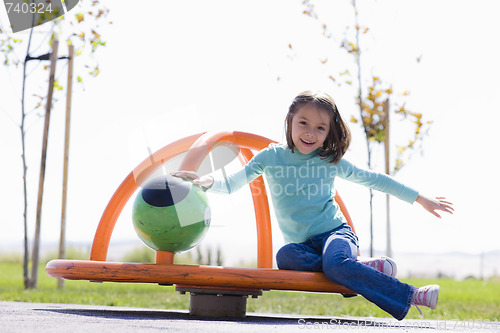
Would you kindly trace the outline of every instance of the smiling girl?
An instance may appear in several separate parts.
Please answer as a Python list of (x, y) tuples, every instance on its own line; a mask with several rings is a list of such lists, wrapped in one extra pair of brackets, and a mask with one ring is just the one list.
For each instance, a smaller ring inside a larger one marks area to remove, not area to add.
[(278, 251), (276, 259), (278, 269), (323, 272), (328, 279), (361, 295), (399, 320), (404, 318), (412, 305), (436, 308), (440, 286), (432, 285), (418, 288), (402, 282), (395, 278), (396, 268), (394, 261), (385, 257), (364, 261), (358, 259), (358, 238), (352, 231), (335, 200), (334, 179), (339, 177), (394, 196), (411, 204), (416, 202), (429, 212), (440, 217), (436, 211), (453, 212), (452, 204), (441, 197), (434, 198), (425, 196), (386, 175), (358, 168), (343, 158), (350, 144), (351, 135), (332, 98), (324, 92), (305, 91), (296, 97), (289, 108), (285, 123), (286, 144), (273, 144), (257, 153), (242, 169), (226, 178), (218, 178), (210, 175), (199, 177), (196, 173), (184, 171), (174, 172), (174, 176), (190, 178), (195, 184), (217, 192), (232, 193), (264, 173), (267, 179), (278, 223), (287, 244)]

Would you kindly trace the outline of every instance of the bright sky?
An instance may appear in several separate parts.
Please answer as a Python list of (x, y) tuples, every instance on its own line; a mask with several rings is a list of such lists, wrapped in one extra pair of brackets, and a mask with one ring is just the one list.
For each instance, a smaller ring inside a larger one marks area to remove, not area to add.
[[(327, 78), (347, 69), (354, 70), (352, 58), (338, 49), (347, 25), (353, 25), (353, 11), (348, 0), (315, 2), (320, 19), (316, 21), (302, 14), (301, 1), (148, 1), (149, 8), (138, 9), (127, 2), (108, 1), (113, 25), (99, 30), (108, 45), (98, 53), (101, 75), (96, 79), (87, 79), (84, 90), (77, 86), (73, 93), (67, 240), (91, 243), (100, 217), (109, 199), (127, 174), (147, 156), (149, 145), (154, 151), (174, 140), (202, 131), (235, 130), (251, 132), (281, 141), (286, 110), (295, 95), (305, 89), (323, 89), (332, 94), (346, 120), (357, 114), (353, 88), (336, 86)], [(359, 0), (360, 24), (370, 28), (369, 34), (363, 37), (363, 76), (378, 75), (398, 92), (410, 91), (406, 106), (435, 122), (424, 143), (424, 154), (415, 156), (396, 178), (426, 194), (447, 197), (455, 204), (456, 215), (439, 220), (418, 207), (392, 199), (393, 251), (437, 253), (452, 251), (475, 253), (499, 249), (500, 222), (496, 210), (499, 201), (496, 144), (500, 112), (496, 97), (500, 88), (500, 50), (498, 13), (500, 5), (497, 1), (381, 1)], [(5, 181), (0, 196), (2, 233), (0, 243), (10, 246), (23, 244), (23, 204), (20, 136), (18, 126), (20, 109), (21, 71), (0, 67), (0, 132), (1, 170)], [(245, 189), (231, 197), (212, 194), (213, 225), (204, 242), (208, 247), (223, 243), (226, 250), (236, 252), (255, 248), (255, 226), (249, 191)], [(42, 243), (58, 241), (60, 224), (64, 109), (65, 100), (62, 96), (52, 115), (42, 223)], [(368, 189), (339, 180), (338, 188), (351, 211), (364, 250), (369, 246), (368, 221)], [(43, 119), (32, 122), (28, 135), (29, 198), (29, 234), (33, 238)], [(375, 198), (375, 249), (385, 250), (385, 195), (377, 194)], [(351, 123), (354, 139), (346, 158), (361, 166), (366, 166), (366, 151), (362, 130)], [(117, 223), (112, 241), (132, 240), (140, 242), (134, 234), (128, 205)], [(392, 142), (405, 143), (409, 138), (407, 128), (394, 120)], [(322, 37), (321, 22), (326, 22), (334, 36), (333, 40)], [(379, 150), (374, 168), (383, 171), (383, 150)], [(60, 81), (65, 82), (66, 66), (58, 64)], [(274, 237), (275, 252), (283, 242), (277, 230)], [(40, 77), (39, 85), (46, 85), (46, 77)], [(27, 33), (19, 33), (20, 38), (27, 39)], [(62, 45), (60, 55), (67, 52)], [(328, 57), (326, 65), (319, 61)]]

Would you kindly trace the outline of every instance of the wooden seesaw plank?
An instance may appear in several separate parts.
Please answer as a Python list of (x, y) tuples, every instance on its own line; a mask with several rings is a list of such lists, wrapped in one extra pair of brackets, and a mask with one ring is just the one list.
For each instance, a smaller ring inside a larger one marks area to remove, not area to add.
[(327, 280), (323, 273), (257, 268), (237, 268), (189, 265), (170, 265), (95, 261), (73, 260), (52, 260), (47, 264), (46, 269), (48, 275), (54, 278), (62, 278), (72, 280), (107, 281), (112, 282), (152, 283), (163, 284), (176, 284), (202, 286), (273, 290), (278, 290), (355, 294), (348, 289)]

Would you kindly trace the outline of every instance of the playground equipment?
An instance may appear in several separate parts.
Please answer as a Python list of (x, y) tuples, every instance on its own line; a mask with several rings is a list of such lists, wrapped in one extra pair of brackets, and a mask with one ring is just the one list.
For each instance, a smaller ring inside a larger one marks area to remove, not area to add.
[[(104, 211), (96, 231), (89, 260), (51, 260), (45, 268), (50, 277), (77, 280), (120, 282), (153, 283), (161, 285), (176, 285), (176, 290), (182, 293), (190, 292), (190, 311), (191, 315), (226, 317), (244, 317), (246, 313), (246, 301), (248, 296), (256, 298), (268, 290), (280, 290), (334, 293), (353, 296), (353, 292), (326, 279), (323, 273), (273, 269), (271, 223), (269, 205), (263, 177), (259, 177), (249, 184), (252, 196), (256, 218), (257, 236), (257, 268), (243, 268), (182, 265), (173, 264), (175, 247), (167, 251), (163, 246), (156, 246), (156, 264), (110, 262), (106, 261), (110, 239), (117, 220), (123, 208), (134, 193), (153, 173), (169, 160), (181, 154), (186, 153), (179, 170), (197, 171), (211, 151), (218, 146), (227, 145), (237, 152), (242, 165), (253, 157), (252, 150), (261, 150), (274, 141), (254, 134), (234, 131), (235, 132), (200, 133), (176, 141), (155, 152), (141, 163), (128, 175), (115, 192)], [(335, 199), (349, 224), (355, 233), (351, 218), (338, 192)]]
[(186, 251), (194, 247), (201, 241), (208, 230), (210, 223), (210, 208), (208, 204), (208, 199), (203, 190), (190, 182), (171, 176), (164, 176), (155, 178), (142, 187), (134, 201), (132, 218), (135, 230), (140, 239), (149, 247), (156, 251), (165, 251), (175, 253)]

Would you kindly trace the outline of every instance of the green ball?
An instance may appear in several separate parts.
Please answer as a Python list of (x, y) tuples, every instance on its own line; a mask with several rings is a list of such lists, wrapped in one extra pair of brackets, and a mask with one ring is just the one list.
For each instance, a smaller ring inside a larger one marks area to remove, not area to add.
[(186, 251), (194, 247), (202, 240), (209, 228), (211, 217), (209, 202), (205, 193), (200, 187), (177, 177), (167, 176), (153, 179), (145, 184), (136, 196), (133, 206), (132, 216), (134, 228), (138, 236), (147, 246), (156, 251), (164, 251), (177, 253)]

